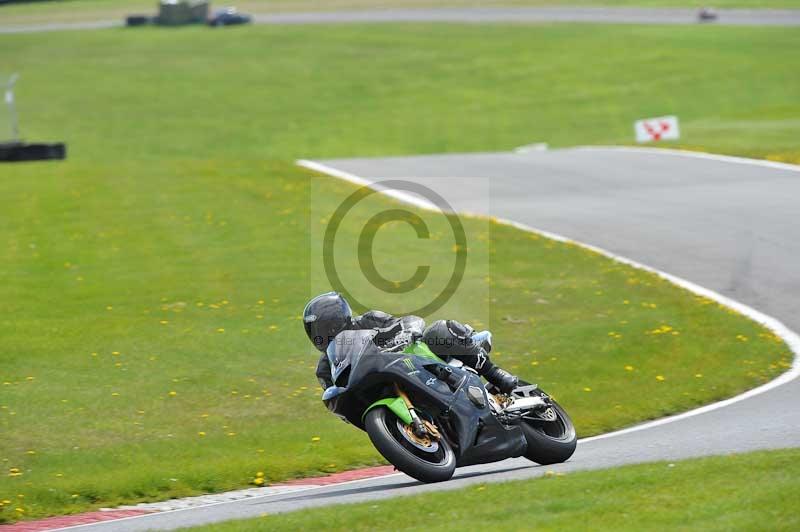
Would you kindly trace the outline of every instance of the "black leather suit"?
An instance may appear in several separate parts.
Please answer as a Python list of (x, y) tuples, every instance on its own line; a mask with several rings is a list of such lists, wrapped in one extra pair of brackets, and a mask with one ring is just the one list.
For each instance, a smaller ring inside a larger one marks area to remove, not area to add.
[[(382, 348), (388, 348), (409, 343), (415, 340), (422, 339), (434, 353), (446, 360), (450, 358), (457, 358), (483, 376), (494, 367), (488, 356), (491, 349), (491, 335), (486, 332), (476, 334), (471, 327), (453, 320), (438, 320), (426, 328), (424, 319), (416, 316), (395, 317), (384, 312), (373, 310), (352, 319), (350, 330), (377, 329), (378, 333), (373, 340)], [(323, 389), (333, 386), (330, 363), (324, 351), (319, 358), (316, 375)]]

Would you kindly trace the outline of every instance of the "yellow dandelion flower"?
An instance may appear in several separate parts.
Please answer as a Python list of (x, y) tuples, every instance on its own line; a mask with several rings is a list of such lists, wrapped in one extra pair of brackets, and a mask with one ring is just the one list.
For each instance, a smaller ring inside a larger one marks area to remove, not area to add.
[(263, 485), (264, 483), (264, 479), (262, 478), (255, 478), (253, 481), (253, 483), (259, 486)]
[(257, 471), (256, 477), (264, 477), (264, 473), (260, 471), (258, 473)]
[(702, 378), (703, 376), (703, 374), (699, 373), (695, 374), (695, 377), (698, 378)]
[(664, 381), (665, 379), (665, 377), (661, 375), (658, 375), (655, 377), (657, 381)]
[(202, 437), (206, 436), (206, 432), (202, 431), (198, 432), (197, 434)]
[(225, 331), (225, 329), (223, 328), (218, 328), (217, 331), (219, 333), (224, 333)]
[(315, 436), (311, 438), (312, 443), (313, 442), (318, 442), (322, 439), (318, 436)]
[(593, 390), (589, 387), (584, 387), (583, 390), (585, 392), (590, 392)]
[(169, 323), (169, 321), (167, 320), (162, 320), (161, 319), (160, 324), (165, 325)]
[(170, 396), (174, 396), (173, 397), (177, 395), (177, 392), (175, 391), (172, 391), (168, 392), (169, 397)]
[(634, 369), (634, 367), (630, 365), (627, 365), (623, 368), (627, 371), (633, 371)]

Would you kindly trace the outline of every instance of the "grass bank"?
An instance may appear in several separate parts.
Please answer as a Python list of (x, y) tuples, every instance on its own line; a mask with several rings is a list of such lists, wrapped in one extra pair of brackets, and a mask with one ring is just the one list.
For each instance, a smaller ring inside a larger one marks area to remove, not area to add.
[(161, 28), (51, 33), (47, 35), (0, 35), (0, 60), (4, 70), (22, 73), (17, 95), (23, 134), (30, 139), (68, 139), (73, 161), (149, 160), (152, 165), (165, 158), (230, 157), (278, 159), (503, 150), (541, 140), (554, 146), (633, 143), (633, 120), (673, 113), (681, 118), (682, 140), (673, 146), (799, 162), (797, 139), (800, 134), (800, 72), (790, 67), (800, 46), (800, 30), (789, 28), (685, 27), (557, 25), (347, 25), (302, 27), (246, 27), (218, 33), (201, 27), (166, 30)]

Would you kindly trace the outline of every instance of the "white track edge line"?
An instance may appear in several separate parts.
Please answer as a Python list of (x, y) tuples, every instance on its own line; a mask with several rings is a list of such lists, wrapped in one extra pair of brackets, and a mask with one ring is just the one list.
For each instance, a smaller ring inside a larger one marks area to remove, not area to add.
[(665, 148), (637, 146), (619, 146), (585, 145), (572, 148), (587, 151), (613, 151), (638, 153), (662, 154), (689, 157), (732, 163), (751, 165), (791, 171), (800, 172), (800, 165), (782, 162), (711, 153), (674, 148)]
[[(791, 381), (800, 376), (800, 336), (778, 320), (740, 302), (689, 281), (596, 246), (572, 239), (562, 235), (539, 229), (507, 219), (492, 217), (488, 217), (498, 222), (524, 231), (534, 233), (561, 242), (572, 244), (595, 252), (620, 263), (655, 274), (677, 286), (695, 294), (711, 299), (741, 314), (766, 327), (783, 340), (794, 354), (792, 367), (771, 381), (732, 397), (684, 412), (603, 434), (580, 439), (582, 443), (608, 438), (655, 427), (715, 410), (768, 391)], [(314, 161), (299, 160), (295, 162), (300, 166), (357, 184), (374, 188), (375, 183), (350, 173)], [(733, 157), (678, 150), (669, 150), (681, 155), (697, 156), (730, 162), (744, 162), (748, 164), (764, 163), (768, 166), (778, 165), (781, 169), (785, 164)], [(399, 200), (426, 209), (440, 210), (430, 203), (407, 193), (393, 190), (380, 192)], [(642, 151), (669, 152), (658, 148), (612, 147), (611, 149)], [(788, 165), (794, 170), (800, 171), (800, 166)], [(595, 149), (595, 147), (583, 147), (580, 149)], [(462, 213), (466, 215), (475, 216), (471, 213)], [(486, 219), (486, 215), (477, 215)]]

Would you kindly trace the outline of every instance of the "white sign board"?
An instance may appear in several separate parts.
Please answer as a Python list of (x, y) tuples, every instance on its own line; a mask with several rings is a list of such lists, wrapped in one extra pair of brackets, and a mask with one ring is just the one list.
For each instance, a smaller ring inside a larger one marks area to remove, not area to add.
[(661, 140), (675, 140), (679, 139), (679, 131), (678, 118), (675, 116), (662, 116), (664, 117), (649, 118), (636, 121), (634, 125), (636, 140), (639, 143), (653, 142)]

